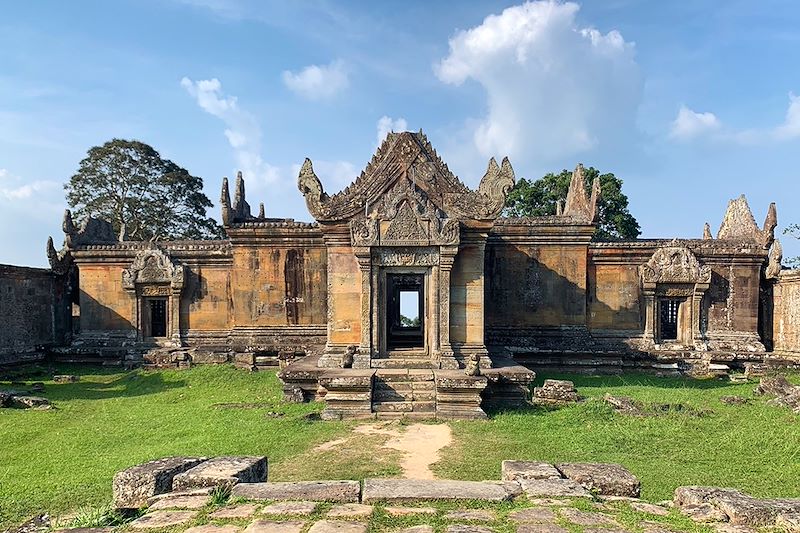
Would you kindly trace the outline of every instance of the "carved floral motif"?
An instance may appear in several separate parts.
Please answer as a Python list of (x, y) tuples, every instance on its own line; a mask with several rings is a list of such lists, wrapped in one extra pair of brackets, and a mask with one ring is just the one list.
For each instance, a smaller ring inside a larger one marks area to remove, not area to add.
[(168, 255), (158, 248), (152, 248), (138, 252), (131, 266), (122, 272), (122, 285), (124, 289), (133, 290), (139, 285), (168, 285), (173, 289), (180, 290), (184, 284), (185, 272), (183, 266), (175, 264)]
[(397, 248), (377, 248), (373, 249), (372, 256), (373, 264), (380, 266), (431, 266), (439, 264), (439, 252), (432, 248)]

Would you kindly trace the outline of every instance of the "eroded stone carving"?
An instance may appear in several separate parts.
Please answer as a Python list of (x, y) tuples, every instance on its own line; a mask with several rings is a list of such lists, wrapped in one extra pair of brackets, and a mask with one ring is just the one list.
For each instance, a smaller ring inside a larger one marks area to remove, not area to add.
[(59, 251), (54, 248), (53, 240), (52, 237), (48, 237), (46, 249), (49, 263), (52, 271), (58, 275), (63, 275), (69, 272), (72, 265), (72, 256), (70, 252), (66, 247)]
[(783, 251), (782, 246), (779, 240), (775, 239), (769, 253), (767, 266), (765, 272), (765, 277), (768, 279), (777, 279), (782, 269), (782, 265)]
[(769, 249), (774, 240), (774, 231), (777, 225), (777, 213), (775, 203), (771, 203), (762, 229), (758, 228), (745, 195), (730, 201), (717, 235), (717, 239), (724, 240), (740, 240), (749, 241), (759, 244), (765, 249)]
[(680, 246), (670, 246), (657, 249), (647, 263), (640, 266), (640, 275), (643, 283), (711, 283), (711, 268), (700, 264), (696, 257), (688, 248)]
[(507, 193), (514, 185), (514, 173), (506, 157), (500, 166), (492, 159), (477, 191), (469, 190), (443, 163), (423, 133), (402, 132), (389, 134), (365, 169), (352, 184), (342, 191), (332, 196), (326, 194), (310, 160), (306, 158), (298, 177), (298, 188), (303, 194), (310, 212), (319, 222), (335, 222), (351, 219), (361, 213), (368, 214), (373, 209), (372, 202), (379, 202), (396, 181), (404, 179), (417, 188), (435, 192), (435, 200), (450, 218), (471, 218), (477, 220), (491, 220), (497, 217), (504, 206)]
[(111, 244), (119, 242), (110, 222), (100, 219), (92, 217), (88, 217), (84, 219), (79, 228), (74, 225), (71, 213), (69, 209), (65, 210), (62, 228), (65, 234), (65, 245), (67, 249), (73, 249), (77, 246), (99, 244)]
[(406, 248), (401, 248), (374, 248), (372, 254), (372, 260), (374, 265), (381, 266), (431, 266), (439, 264), (439, 253), (434, 249)]
[(171, 258), (161, 250), (155, 247), (138, 252), (130, 267), (122, 271), (122, 287), (127, 290), (135, 290), (137, 285), (165, 285), (174, 290), (179, 290), (183, 288), (185, 276), (185, 271), (184, 267), (173, 262)]
[(570, 217), (585, 223), (592, 223), (596, 220), (597, 214), (597, 203), (599, 199), (601, 190), (599, 178), (595, 178), (593, 182), (591, 196), (588, 196), (586, 191), (583, 165), (579, 164), (573, 172), (565, 204), (561, 212), (562, 216)]

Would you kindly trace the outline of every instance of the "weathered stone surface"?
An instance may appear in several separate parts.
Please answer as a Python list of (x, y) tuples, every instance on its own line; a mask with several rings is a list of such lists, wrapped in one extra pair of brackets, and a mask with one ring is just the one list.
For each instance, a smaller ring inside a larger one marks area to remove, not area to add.
[(360, 492), (360, 485), (358, 481), (338, 480), (336, 481), (311, 481), (289, 482), (247, 483), (235, 486), (232, 491), (233, 496), (256, 500), (295, 500), (326, 501), (350, 503), (359, 501)]
[(469, 510), (457, 510), (446, 513), (445, 517), (450, 520), (459, 521), (479, 521), (490, 522), (497, 519), (496, 513), (488, 510), (482, 510), (473, 509)]
[(615, 464), (585, 463), (565, 463), (556, 465), (559, 471), (566, 477), (579, 483), (586, 489), (597, 491), (600, 495), (635, 497), (640, 497), (641, 482), (621, 465)]
[(399, 530), (399, 533), (435, 533), (434, 527), (427, 525), (418, 525), (409, 527)]
[(184, 533), (237, 533), (241, 528), (237, 526), (228, 524), (226, 525), (204, 524), (205, 525), (195, 526), (187, 529)]
[(610, 516), (601, 513), (587, 512), (572, 508), (564, 508), (560, 510), (561, 516), (572, 523), (583, 526), (618, 526), (618, 523)]
[(197, 511), (158, 511), (146, 514), (130, 523), (130, 527), (137, 529), (146, 529), (170, 527), (183, 525), (193, 520), (197, 515)]
[(240, 482), (245, 483), (255, 483), (267, 480), (267, 458), (258, 456), (224, 456), (210, 459), (186, 471), (175, 476), (173, 480), (173, 488), (177, 490), (200, 487), (216, 486), (226, 484), (232, 485)]
[(345, 521), (333, 521), (323, 520), (318, 522), (317, 522), (309, 529), (308, 533), (366, 533), (368, 529), (366, 523)]
[(690, 504), (681, 507), (680, 512), (696, 522), (722, 522), (727, 521), (727, 515), (709, 503), (701, 503), (699, 504)]
[(240, 505), (236, 505), (225, 507), (209, 514), (209, 517), (213, 519), (238, 519), (247, 518), (253, 516), (259, 507), (254, 504), (242, 504)]
[(557, 479), (562, 477), (561, 473), (552, 464), (532, 461), (525, 461), (503, 460), (501, 466), (501, 479), (512, 481), (523, 479)]
[(374, 506), (355, 503), (350, 503), (348, 504), (343, 504), (335, 506), (328, 511), (327, 516), (329, 518), (367, 518), (372, 514)]
[(712, 523), (714, 524), (709, 524), (716, 533), (756, 533), (757, 530), (748, 526), (734, 525), (727, 523)]
[(179, 508), (186, 509), (199, 509), (205, 506), (208, 502), (210, 498), (206, 495), (185, 495), (181, 496), (177, 496), (162, 498), (158, 500), (149, 507), (150, 510), (175, 509)]
[(568, 530), (560, 526), (553, 524), (521, 524), (517, 529), (517, 533), (568, 533)]
[(551, 523), (556, 521), (557, 519), (555, 512), (548, 508), (529, 508), (511, 512), (508, 516), (509, 520), (518, 523)]
[(743, 405), (747, 404), (751, 400), (740, 396), (733, 395), (729, 396), (724, 396), (720, 397), (720, 401), (725, 404), (730, 405)]
[(52, 380), (56, 383), (74, 383), (80, 381), (80, 377), (76, 375), (54, 375)]
[(566, 499), (552, 498), (529, 498), (528, 501), (530, 504), (540, 506), (557, 507), (568, 506), (570, 505), (570, 501)]
[(159, 501), (166, 498), (173, 498), (187, 496), (207, 496), (211, 494), (213, 487), (204, 487), (200, 488), (181, 491), (177, 491), (156, 495), (148, 498), (147, 503), (149, 507)]
[(284, 501), (271, 504), (262, 509), (261, 514), (274, 516), (281, 515), (287, 515), (308, 516), (314, 513), (318, 505), (316, 502), (306, 501)]
[(526, 480), (524, 479), (519, 482), (523, 490), (529, 498), (548, 497), (591, 497), (590, 492), (578, 483), (572, 480), (566, 479), (554, 479)]
[(450, 525), (445, 529), (446, 533), (493, 533), (493, 530), (487, 527), (474, 525), (464, 525), (458, 524), (456, 525)]
[(52, 407), (50, 401), (43, 397), (27, 395), (13, 395), (11, 398), (11, 404), (13, 407), (25, 409), (44, 409)]
[(564, 405), (577, 402), (579, 398), (573, 382), (564, 380), (558, 380), (546, 379), (542, 387), (534, 387), (533, 402), (538, 404), (553, 405)]
[(648, 503), (644, 502), (630, 502), (630, 507), (637, 511), (656, 515), (661, 516), (665, 516), (669, 514), (669, 510), (661, 506)]
[(193, 457), (171, 457), (152, 461), (126, 469), (116, 474), (113, 481), (113, 505), (118, 508), (139, 508), (147, 505), (149, 497), (170, 492), (173, 487), (173, 480), (175, 476), (201, 463), (205, 458)]
[(790, 532), (800, 532), (800, 511), (796, 512), (783, 512), (778, 515), (775, 522), (776, 526)]
[(722, 512), (732, 525), (740, 525), (758, 527), (769, 526), (773, 525), (780, 514), (800, 512), (800, 499), (758, 499), (734, 489), (723, 489), (711, 487), (693, 486), (677, 487), (674, 497), (674, 501), (684, 513), (696, 511), (691, 506), (711, 505), (716, 511)]
[(59, 529), (53, 530), (53, 533), (109, 533), (113, 531), (114, 527), (97, 527), (93, 528), (69, 528)]
[(466, 500), (503, 501), (509, 499), (507, 491), (500, 485), (483, 482), (443, 480), (374, 479), (373, 479), (365, 479), (362, 501), (367, 504), (382, 501), (393, 503), (420, 500)]
[(769, 403), (786, 406), (790, 408), (796, 413), (800, 414), (800, 386), (793, 386), (784, 375), (776, 375), (776, 376), (762, 378), (759, 384), (754, 391), (755, 394), (775, 396), (775, 398)]
[(299, 521), (293, 521), (281, 522), (265, 520), (256, 520), (247, 526), (244, 533), (301, 533), (305, 526), (305, 522)]
[(404, 516), (423, 514), (428, 515), (432, 515), (437, 513), (437, 509), (430, 507), (414, 507), (392, 506), (385, 506), (384, 511), (391, 516), (399, 517)]

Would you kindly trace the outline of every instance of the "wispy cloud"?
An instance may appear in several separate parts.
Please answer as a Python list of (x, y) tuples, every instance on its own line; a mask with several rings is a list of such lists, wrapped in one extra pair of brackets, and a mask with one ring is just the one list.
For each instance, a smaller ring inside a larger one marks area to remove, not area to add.
[(226, 127), (224, 133), (230, 145), (234, 152), (237, 164), (247, 178), (263, 183), (272, 183), (279, 180), (279, 172), (277, 168), (263, 160), (261, 155), (262, 147), (262, 131), (254, 116), (240, 107), (235, 96), (223, 94), (221, 82), (217, 79), (193, 81), (185, 76), (181, 81), (182, 85), (204, 111), (222, 120)]
[(403, 118), (392, 119), (391, 117), (384, 115), (377, 122), (376, 126), (377, 130), (376, 143), (376, 148), (380, 146), (391, 131), (400, 132), (408, 130), (407, 121)]
[(635, 122), (642, 89), (642, 79), (635, 58), (635, 46), (616, 31), (602, 33), (590, 27), (581, 27), (575, 19), (580, 6), (571, 2), (538, 1), (510, 7), (498, 14), (486, 17), (480, 25), (457, 33), (449, 40), (449, 54), (434, 67), (437, 77), (446, 84), (459, 85), (470, 79), (479, 83), (486, 92), (488, 114), (476, 124), (472, 122), (474, 144), (483, 156), (508, 155), (519, 160), (535, 160), (558, 157), (610, 144), (612, 140), (635, 134)]
[(676, 118), (672, 123), (669, 135), (671, 139), (678, 141), (686, 141), (694, 139), (705, 139), (720, 142), (728, 142), (742, 144), (757, 144), (771, 142), (784, 142), (800, 138), (800, 97), (790, 92), (789, 96), (789, 105), (783, 123), (770, 128), (756, 128), (738, 129), (727, 127), (711, 112), (698, 113), (684, 106), (681, 107)]
[(51, 193), (59, 188), (59, 183), (54, 181), (46, 180), (39, 180), (26, 183), (21, 177), (11, 174), (6, 168), (0, 168), (0, 199), (7, 201), (14, 201), (30, 199), (36, 194), (41, 193)]
[(284, 71), (282, 75), (283, 84), (293, 92), (309, 100), (318, 100), (329, 99), (344, 91), (349, 85), (349, 75), (345, 64), (339, 59), (327, 65), (309, 65), (298, 72)]

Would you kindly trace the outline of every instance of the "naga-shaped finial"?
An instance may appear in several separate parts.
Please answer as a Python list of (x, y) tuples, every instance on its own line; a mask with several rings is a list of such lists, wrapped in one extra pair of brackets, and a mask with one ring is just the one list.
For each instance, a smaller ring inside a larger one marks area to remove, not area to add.
[(324, 217), (324, 208), (323, 204), (328, 197), (324, 191), (321, 182), (314, 172), (312, 163), (310, 159), (306, 158), (300, 170), (298, 177), (298, 188), (304, 196), (308, 210), (315, 218), (319, 219)]

